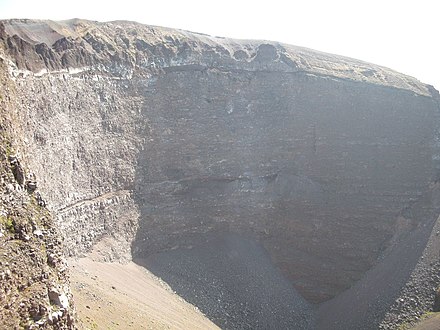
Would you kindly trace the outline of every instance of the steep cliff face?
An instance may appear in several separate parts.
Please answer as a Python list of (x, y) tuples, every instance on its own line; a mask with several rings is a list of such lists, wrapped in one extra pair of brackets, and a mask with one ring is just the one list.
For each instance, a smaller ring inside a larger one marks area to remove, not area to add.
[(67, 267), (60, 232), (51, 214), (47, 209), (37, 189), (38, 185), (31, 168), (21, 157), (20, 150), (23, 145), (23, 135), (17, 120), (17, 112), (15, 107), (16, 91), (6, 75), (6, 65), (0, 62), (0, 302), (1, 306), (0, 319), (0, 329), (76, 329), (74, 318), (74, 309)]
[(158, 252), (202, 246), (213, 236), (234, 233), (258, 241), (268, 252), (273, 262), (309, 302), (322, 302), (336, 296), (359, 280), (390, 249), (395, 248), (416, 230), (427, 228), (408, 260), (406, 268), (388, 300), (392, 301), (416, 264), (438, 213), (436, 182), (439, 174), (438, 115), (438, 92), (412, 78), (381, 67), (355, 60), (272, 42), (238, 41), (125, 22), (102, 23), (74, 20), (61, 22), (13, 20), (0, 23), (0, 39), (5, 49), (1, 56), (18, 96), (16, 105), (27, 144), (25, 153), (37, 176), (41, 193), (56, 216), (59, 227), (65, 238), (68, 253), (77, 256), (91, 251), (105, 259), (124, 258), (146, 258)]
[[(142, 218), (134, 246), (135, 255), (146, 254), (180, 245), (192, 245), (208, 231), (222, 232), (231, 231), (258, 237), (278, 265), (306, 297), (316, 302), (328, 299), (349, 286), (371, 267), (390, 241), (401, 221), (406, 228), (415, 227), (421, 221), (431, 221), (429, 183), (433, 175), (431, 144), (435, 120), (435, 108), (431, 100), (403, 91), (352, 82), (343, 82), (299, 74), (280, 73), (220, 74), (185, 72), (160, 77), (151, 93), (146, 98), (145, 115), (150, 117), (151, 140), (140, 154), (136, 179), (137, 196)], [(423, 206), (420, 201), (414, 211), (411, 204), (425, 199)]]

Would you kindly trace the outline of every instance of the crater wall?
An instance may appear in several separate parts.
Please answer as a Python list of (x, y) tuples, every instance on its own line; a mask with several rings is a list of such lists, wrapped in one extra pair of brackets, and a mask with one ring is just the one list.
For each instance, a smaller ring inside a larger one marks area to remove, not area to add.
[[(319, 303), (334, 297), (351, 286), (376, 264), (386, 251), (421, 226), (431, 228), (438, 214), (436, 183), (439, 177), (438, 92), (412, 78), (382, 67), (351, 59), (272, 42), (238, 41), (127, 22), (102, 23), (74, 20), (61, 22), (12, 20), (1, 23), (2, 61), (8, 65), (10, 79), (17, 89), (19, 117), (27, 142), (24, 154), (37, 175), (41, 194), (55, 214), (66, 241), (68, 253), (75, 256), (91, 252), (102, 259), (145, 258), (159, 252), (205, 244), (208, 236), (232, 233), (251, 237), (262, 244), (275, 264), (309, 302)], [(421, 250), (409, 261), (415, 265)]]

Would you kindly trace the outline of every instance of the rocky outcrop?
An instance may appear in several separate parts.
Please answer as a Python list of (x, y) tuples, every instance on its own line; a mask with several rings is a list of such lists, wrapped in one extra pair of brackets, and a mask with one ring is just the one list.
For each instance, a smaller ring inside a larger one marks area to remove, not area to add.
[(440, 301), (439, 296), (438, 284), (440, 280), (440, 260), (439, 256), (440, 248), (440, 221), (438, 218), (421, 257), (411, 274), (410, 279), (402, 289), (398, 297), (387, 314), (381, 325), (381, 329), (392, 329), (404, 324), (409, 324), (419, 319), (428, 311), (440, 311), (439, 305)]
[(73, 300), (70, 292), (68, 270), (63, 248), (62, 238), (51, 214), (44, 206), (44, 202), (36, 189), (37, 185), (33, 173), (20, 158), (18, 151), (23, 143), (22, 136), (16, 122), (16, 111), (14, 107), (15, 89), (6, 76), (4, 63), (0, 63), (0, 205), (0, 329), (75, 329)]
[(7, 64), (10, 83), (16, 87), (18, 119), (28, 145), (23, 152), (38, 177), (38, 189), (55, 216), (66, 241), (68, 253), (75, 256), (90, 252), (102, 259), (146, 258), (156, 253), (205, 245), (209, 237), (231, 233), (252, 238), (264, 246), (273, 262), (309, 302), (319, 303), (335, 297), (358, 281), (383, 258), (401, 246), (408, 247), (406, 238), (420, 232), (420, 245), (407, 257), (405, 270), (390, 290), (373, 322), (379, 322), (416, 265), (438, 213), (436, 182), (439, 178), (438, 111), (438, 93), (430, 86), (386, 68), (351, 59), (272, 42), (238, 41), (128, 22), (103, 23), (75, 20), (61, 22), (12, 20), (0, 23), (0, 41), (5, 49), (0, 58)]

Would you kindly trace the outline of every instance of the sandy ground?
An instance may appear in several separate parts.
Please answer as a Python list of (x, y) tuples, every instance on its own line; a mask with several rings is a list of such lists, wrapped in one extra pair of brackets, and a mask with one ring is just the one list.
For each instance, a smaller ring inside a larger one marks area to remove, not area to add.
[(143, 268), (133, 263), (124, 264), (96, 262), (86, 258), (76, 260), (70, 260), (72, 289), (80, 322), (80, 329), (219, 329), (194, 307), (172, 292), (167, 285)]
[(435, 313), (430, 316), (413, 327), (412, 330), (440, 330), (440, 313)]

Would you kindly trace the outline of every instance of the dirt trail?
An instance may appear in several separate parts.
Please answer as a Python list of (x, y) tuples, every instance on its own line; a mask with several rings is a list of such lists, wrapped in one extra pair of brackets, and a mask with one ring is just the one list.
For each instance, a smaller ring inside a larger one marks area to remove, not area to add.
[(219, 329), (194, 307), (172, 292), (168, 286), (143, 268), (133, 263), (124, 264), (96, 262), (86, 258), (76, 260), (70, 260), (72, 289), (80, 322), (80, 327), (86, 329)]

